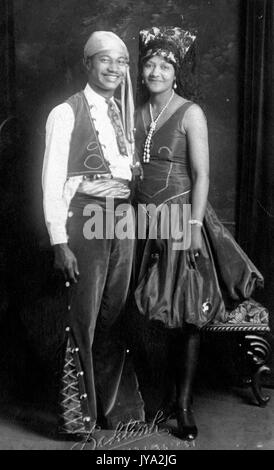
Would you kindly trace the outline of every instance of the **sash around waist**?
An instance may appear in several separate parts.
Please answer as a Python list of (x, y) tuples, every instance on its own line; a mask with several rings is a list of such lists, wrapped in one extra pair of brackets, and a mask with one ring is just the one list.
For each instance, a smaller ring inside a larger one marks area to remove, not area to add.
[(93, 197), (107, 197), (123, 199), (127, 199), (130, 195), (129, 181), (121, 178), (106, 178), (102, 177), (98, 178), (91, 178), (87, 177), (82, 181), (77, 189), (77, 192)]

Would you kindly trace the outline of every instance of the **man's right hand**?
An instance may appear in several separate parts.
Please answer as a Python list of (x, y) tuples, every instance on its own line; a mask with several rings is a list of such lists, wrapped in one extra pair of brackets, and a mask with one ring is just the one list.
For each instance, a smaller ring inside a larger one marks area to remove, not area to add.
[(77, 260), (74, 254), (66, 243), (62, 243), (54, 245), (54, 251), (55, 255), (54, 264), (55, 269), (61, 270), (63, 273), (66, 280), (68, 281), (77, 283), (80, 274), (78, 268)]

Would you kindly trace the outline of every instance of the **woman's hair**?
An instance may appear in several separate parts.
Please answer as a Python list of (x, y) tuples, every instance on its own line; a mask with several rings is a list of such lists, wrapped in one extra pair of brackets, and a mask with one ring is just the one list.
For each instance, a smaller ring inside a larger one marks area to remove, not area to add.
[(177, 87), (176, 92), (181, 96), (189, 100), (199, 103), (201, 100), (201, 96), (199, 88), (198, 78), (197, 74), (196, 49), (196, 43), (194, 43), (181, 63), (176, 72), (176, 79)]

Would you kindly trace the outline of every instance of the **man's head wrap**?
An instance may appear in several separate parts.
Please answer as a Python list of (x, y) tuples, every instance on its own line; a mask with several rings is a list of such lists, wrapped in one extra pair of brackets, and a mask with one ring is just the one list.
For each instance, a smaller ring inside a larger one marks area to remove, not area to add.
[[(120, 37), (119, 37), (114, 33), (110, 31), (97, 31), (91, 34), (84, 47), (84, 59), (85, 61), (96, 54), (106, 51), (117, 51), (128, 60), (129, 56), (128, 50), (125, 44)], [(121, 85), (121, 97), (122, 119), (127, 139), (132, 145), (134, 141), (134, 106), (132, 86), (129, 70), (127, 66), (126, 74)]]
[(118, 37), (115, 33), (108, 31), (97, 31), (92, 33), (85, 45), (84, 50), (84, 59), (91, 57), (96, 54), (108, 50), (114, 50), (121, 51), (125, 58), (129, 59), (129, 55), (128, 50), (125, 44), (120, 37)]

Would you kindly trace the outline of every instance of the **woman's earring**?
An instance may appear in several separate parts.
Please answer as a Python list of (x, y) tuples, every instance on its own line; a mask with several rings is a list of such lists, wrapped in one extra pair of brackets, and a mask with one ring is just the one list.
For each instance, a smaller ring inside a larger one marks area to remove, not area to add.
[(176, 81), (174, 81), (173, 88), (176, 89), (177, 89), (177, 85)]
[(144, 81), (143, 77), (141, 81), (142, 85), (144, 85)]

